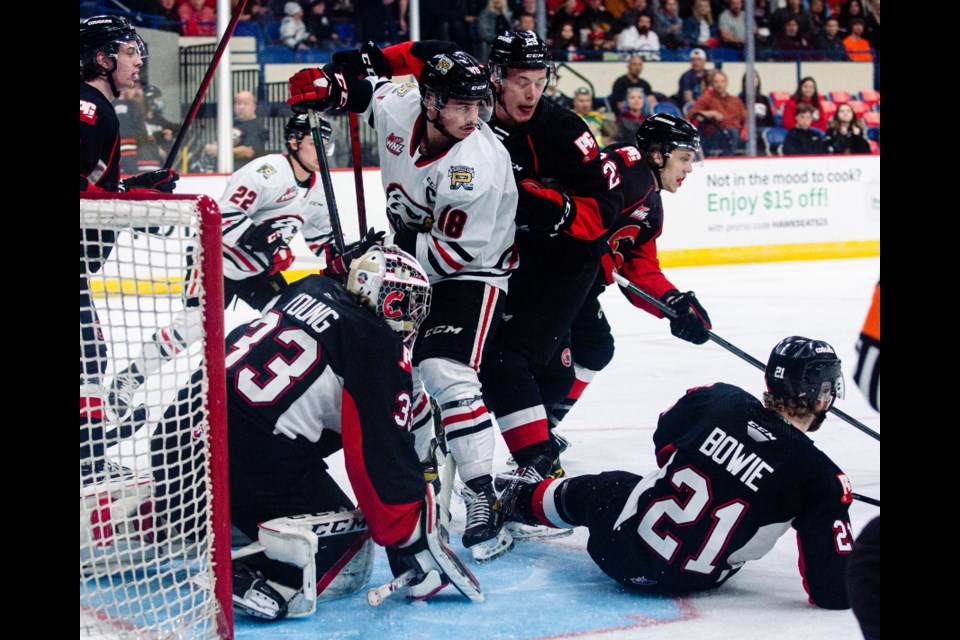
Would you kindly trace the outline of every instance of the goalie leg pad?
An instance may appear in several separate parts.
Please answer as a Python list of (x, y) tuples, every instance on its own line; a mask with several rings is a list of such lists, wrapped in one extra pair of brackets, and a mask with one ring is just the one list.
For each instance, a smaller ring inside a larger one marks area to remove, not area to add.
[[(309, 615), (315, 611), (317, 602), (350, 595), (364, 588), (372, 575), (375, 546), (370, 537), (365, 520), (359, 509), (351, 511), (339, 511), (278, 518), (260, 524), (258, 539), (268, 557), (301, 568), (304, 575), (299, 590), (293, 593), (289, 605), (289, 616), (294, 617)], [(271, 582), (281, 593), (293, 591)]]
[(243, 613), (261, 619), (275, 621), (286, 617), (288, 610), (288, 604), (285, 598), (267, 582), (262, 573), (254, 570), (240, 563), (233, 563), (233, 569), (232, 586), (234, 607)]
[(97, 568), (103, 570), (108, 567), (121, 571), (136, 563), (152, 560), (156, 554), (153, 514), (154, 482), (149, 477), (136, 474), (130, 470), (100, 459), (95, 463), (88, 461), (82, 464), (91, 469), (87, 475), (89, 482), (81, 488), (79, 521), (80, 537), (80, 560), (82, 572), (88, 573)]

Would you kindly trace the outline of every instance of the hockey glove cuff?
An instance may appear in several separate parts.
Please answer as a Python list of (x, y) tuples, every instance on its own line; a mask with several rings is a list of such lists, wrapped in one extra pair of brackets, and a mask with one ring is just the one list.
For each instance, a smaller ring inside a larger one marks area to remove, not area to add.
[(327, 65), (324, 69), (312, 68), (301, 69), (288, 80), (290, 97), (286, 100), (295, 113), (305, 113), (310, 109), (322, 111), (333, 109), (341, 109), (346, 106), (349, 96), (347, 72), (341, 65)]
[(676, 317), (670, 319), (671, 325), (671, 333), (676, 337), (697, 344), (702, 344), (708, 341), (709, 337), (708, 333), (712, 326), (709, 316), (692, 291), (683, 293), (672, 289), (664, 294), (660, 299), (676, 312)]
[(516, 216), (516, 223), (518, 228), (536, 232), (547, 233), (552, 237), (570, 228), (576, 216), (576, 206), (573, 200), (564, 192), (546, 187), (537, 181), (528, 179), (521, 181), (518, 185), (519, 197)]
[(163, 193), (173, 193), (179, 176), (176, 172), (170, 169), (160, 169), (128, 178), (121, 182), (122, 191), (129, 192), (135, 190), (154, 190)]
[(358, 50), (347, 50), (335, 52), (332, 56), (333, 63), (344, 66), (357, 77), (390, 77), (394, 74), (390, 65), (383, 52), (376, 43), (369, 41)]
[(327, 266), (323, 272), (329, 275), (344, 276), (349, 272), (350, 266), (353, 261), (366, 253), (373, 245), (382, 245), (386, 234), (382, 231), (376, 231), (371, 227), (361, 240), (347, 246), (342, 254), (337, 255), (336, 248), (332, 243), (328, 243), (324, 249)]

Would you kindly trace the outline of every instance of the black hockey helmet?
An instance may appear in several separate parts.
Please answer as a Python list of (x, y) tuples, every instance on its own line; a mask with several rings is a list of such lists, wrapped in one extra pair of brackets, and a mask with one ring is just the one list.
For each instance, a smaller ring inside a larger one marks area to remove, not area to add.
[(506, 31), (497, 37), (492, 44), (489, 56), (489, 64), (492, 77), (500, 81), (506, 76), (506, 68), (535, 69), (547, 69), (546, 81), (549, 86), (555, 79), (555, 66), (552, 60), (550, 51), (547, 45), (536, 32), (527, 30)]
[[(289, 118), (285, 125), (284, 132), (285, 141), (292, 137), (296, 138), (298, 142), (311, 133), (311, 128), (308, 115), (304, 114), (299, 114)], [(330, 123), (322, 117), (318, 117), (318, 122), (320, 131), (322, 138), (326, 141), (330, 140), (332, 136), (332, 127)]]
[(437, 54), (427, 61), (419, 77), (422, 105), (426, 107), (428, 97), (433, 96), (436, 109), (442, 109), (450, 99), (455, 99), (480, 102), (480, 119), (487, 122), (492, 114), (492, 92), (487, 71), (481, 63), (471, 55), (462, 51)]
[(694, 155), (694, 161), (702, 160), (702, 155), (699, 133), (693, 124), (682, 118), (670, 114), (660, 113), (647, 118), (638, 129), (636, 137), (636, 147), (645, 153), (652, 151), (660, 151), (664, 158), (668, 158), (674, 149), (680, 148), (692, 151)]
[[(136, 45), (141, 58), (146, 59), (148, 55), (147, 46), (127, 18), (121, 16), (99, 15), (80, 21), (80, 66), (81, 74), (84, 79), (92, 79), (99, 76), (109, 76), (116, 67), (115, 59), (120, 45), (132, 42)], [(104, 69), (96, 60), (97, 54), (102, 51), (115, 61), (112, 69)]]
[(799, 336), (790, 336), (779, 342), (772, 350), (765, 371), (765, 379), (768, 391), (775, 397), (785, 399), (795, 399), (805, 403), (812, 408), (813, 402), (817, 400), (830, 401), (843, 397), (843, 380), (840, 361), (833, 347), (826, 342)]

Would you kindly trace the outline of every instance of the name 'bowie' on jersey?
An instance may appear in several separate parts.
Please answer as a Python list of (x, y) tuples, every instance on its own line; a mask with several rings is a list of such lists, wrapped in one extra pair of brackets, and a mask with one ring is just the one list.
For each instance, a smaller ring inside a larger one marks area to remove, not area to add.
[(711, 459), (754, 491), (759, 490), (755, 483), (762, 478), (763, 474), (774, 471), (773, 467), (765, 462), (755, 453), (743, 454), (744, 445), (718, 427), (713, 429), (705, 439), (699, 448), (700, 452)]
[(283, 307), (282, 311), (291, 317), (304, 323), (318, 333), (322, 333), (331, 326), (331, 322), (339, 319), (339, 314), (322, 302), (305, 293), (301, 293)]

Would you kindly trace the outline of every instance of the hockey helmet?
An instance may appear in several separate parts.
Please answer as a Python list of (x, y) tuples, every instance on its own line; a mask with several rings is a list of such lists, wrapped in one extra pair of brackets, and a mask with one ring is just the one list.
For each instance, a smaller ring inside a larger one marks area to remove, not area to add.
[(114, 61), (114, 70), (116, 66), (115, 59), (120, 45), (130, 43), (135, 44), (142, 59), (146, 59), (148, 55), (147, 46), (127, 18), (121, 16), (99, 15), (80, 21), (80, 68), (82, 76), (88, 80), (100, 76), (109, 76), (113, 69), (104, 69), (96, 60), (98, 53), (102, 51)]
[(547, 69), (545, 87), (551, 85), (555, 80), (556, 71), (551, 56), (549, 48), (536, 32), (523, 30), (502, 33), (494, 40), (489, 57), (489, 66), (493, 78), (502, 83), (506, 75), (506, 69), (510, 68), (527, 69)]
[(646, 153), (653, 151), (660, 151), (664, 158), (668, 158), (674, 149), (679, 148), (693, 152), (695, 162), (703, 160), (699, 133), (693, 124), (680, 117), (664, 113), (660, 113), (647, 118), (638, 129), (636, 136), (636, 142), (637, 148)]
[(480, 102), (479, 118), (483, 121), (488, 121), (492, 114), (492, 92), (487, 71), (481, 63), (471, 55), (462, 51), (437, 54), (427, 61), (419, 78), (422, 104), (426, 108), (428, 98), (432, 96), (434, 100), (434, 106), (439, 110), (444, 108), (450, 99)]
[(843, 397), (843, 380), (840, 361), (833, 347), (826, 342), (798, 336), (791, 336), (784, 339), (774, 347), (769, 357), (765, 372), (765, 379), (768, 391), (775, 397), (786, 399), (796, 399), (811, 407), (816, 400), (828, 401), (832, 404), (833, 400)]
[(147, 105), (156, 112), (161, 113), (164, 109), (165, 105), (161, 89), (155, 85), (148, 85), (144, 87), (144, 99)]
[[(291, 116), (286, 123), (284, 129), (284, 138), (287, 143), (288, 151), (292, 151), (289, 146), (289, 141), (291, 137), (296, 139), (298, 143), (305, 137), (311, 134), (311, 128), (308, 115), (304, 114)], [(332, 155), (334, 145), (330, 142), (332, 137), (332, 128), (331, 123), (318, 115), (318, 122), (319, 128), (322, 138), (325, 143), (325, 151), (328, 156)]]
[(431, 288), (426, 273), (414, 257), (393, 245), (383, 247), (375, 246), (362, 256), (352, 261), (345, 288), (361, 303), (371, 309), (395, 331), (400, 334), (405, 343), (411, 346), (419, 327), (429, 312), (431, 297)]

